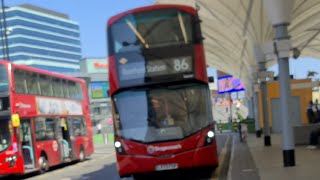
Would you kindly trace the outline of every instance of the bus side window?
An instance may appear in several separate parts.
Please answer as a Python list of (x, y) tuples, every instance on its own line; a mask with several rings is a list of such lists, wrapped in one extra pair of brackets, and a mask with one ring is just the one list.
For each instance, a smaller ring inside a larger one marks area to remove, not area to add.
[(39, 141), (47, 140), (51, 140), (55, 138), (54, 136), (55, 128), (54, 120), (49, 118), (47, 118), (39, 117), (35, 119), (35, 124), (36, 140)]
[(62, 80), (63, 92), (65, 93), (63, 93), (65, 98), (70, 98), (70, 95), (68, 85), (68, 81), (66, 80)]
[(26, 74), (26, 78), (27, 84), (28, 94), (40, 94), (39, 92), (39, 88), (38, 81), (39, 83), (37, 76), (38, 78), (38, 74), (30, 72), (27, 72)]
[(52, 96), (52, 84), (49, 76), (40, 74), (39, 76), (39, 80), (41, 95), (46, 96)]
[(80, 136), (85, 136), (86, 134), (86, 127), (84, 121), (84, 119), (82, 118), (75, 118), (71, 119), (72, 122), (73, 134), (75, 137)]
[(76, 89), (75, 82), (69, 81), (68, 82), (69, 97), (71, 98), (74, 99), (76, 98)]
[(53, 90), (53, 95), (54, 97), (58, 97), (62, 98), (64, 97), (62, 88), (62, 84), (61, 79), (57, 78), (53, 78), (52, 80)]
[(15, 92), (18, 93), (27, 94), (27, 88), (26, 84), (25, 71), (19, 69), (15, 69), (14, 72), (14, 78)]
[(83, 99), (83, 94), (82, 90), (81, 85), (80, 83), (76, 83), (76, 95), (77, 93), (76, 99), (81, 100)]

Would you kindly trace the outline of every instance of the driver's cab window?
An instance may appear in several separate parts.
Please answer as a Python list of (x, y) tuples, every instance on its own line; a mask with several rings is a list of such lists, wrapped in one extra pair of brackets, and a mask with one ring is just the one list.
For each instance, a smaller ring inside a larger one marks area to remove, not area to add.
[(7, 119), (0, 119), (0, 152), (8, 148), (11, 142), (11, 133), (12, 129), (10, 121)]

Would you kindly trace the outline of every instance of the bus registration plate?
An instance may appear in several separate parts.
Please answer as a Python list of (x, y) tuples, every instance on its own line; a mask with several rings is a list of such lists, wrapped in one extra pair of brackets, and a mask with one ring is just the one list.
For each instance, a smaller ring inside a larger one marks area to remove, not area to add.
[(170, 164), (164, 164), (155, 166), (155, 170), (158, 171), (168, 170), (177, 169), (178, 168), (178, 164), (177, 163), (174, 163)]

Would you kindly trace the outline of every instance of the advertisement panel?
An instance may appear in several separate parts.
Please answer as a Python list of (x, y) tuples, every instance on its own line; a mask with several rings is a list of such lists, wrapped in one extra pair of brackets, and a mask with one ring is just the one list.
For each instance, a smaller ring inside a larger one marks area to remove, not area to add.
[(108, 71), (108, 64), (106, 59), (104, 58), (100, 58), (102, 59), (95, 58), (97, 59), (88, 59), (86, 60), (87, 66), (87, 73), (106, 73), (107, 75)]
[(109, 83), (107, 82), (93, 82), (89, 83), (91, 84), (91, 95), (92, 99), (96, 99), (107, 98), (108, 96), (107, 91), (108, 93), (109, 87)]
[(218, 93), (221, 94), (235, 92), (240, 91), (244, 91), (245, 89), (245, 88), (240, 79), (229, 75), (228, 76), (218, 77)]
[(80, 102), (71, 100), (63, 100), (50, 98), (38, 97), (36, 98), (38, 115), (81, 115), (83, 114), (81, 104)]

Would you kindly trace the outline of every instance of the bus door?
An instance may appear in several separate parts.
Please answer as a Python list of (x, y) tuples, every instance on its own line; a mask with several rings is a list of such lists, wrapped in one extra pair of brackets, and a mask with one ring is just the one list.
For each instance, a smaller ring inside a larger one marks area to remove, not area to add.
[(22, 119), (21, 122), (20, 129), (20, 133), (22, 148), (24, 162), (24, 166), (26, 170), (34, 169), (35, 167), (35, 158), (33, 138), (32, 136), (31, 123), (30, 119)]
[(71, 147), (71, 143), (70, 132), (69, 134), (70, 129), (67, 122), (66, 124), (66, 122), (65, 118), (60, 118), (58, 121), (58, 131), (57, 136), (59, 144), (60, 150), (60, 154), (62, 158), (61, 158), (63, 162), (67, 162), (71, 161), (71, 153), (72, 149)]
[(77, 159), (76, 150), (76, 139), (74, 135), (75, 134), (75, 130), (72, 122), (73, 120), (72, 118), (68, 118), (67, 125), (68, 123), (68, 127), (70, 127), (69, 134), (70, 138), (71, 152), (73, 154), (70, 156), (74, 158), (72, 159)]

